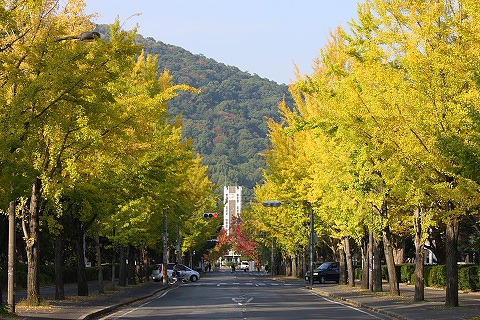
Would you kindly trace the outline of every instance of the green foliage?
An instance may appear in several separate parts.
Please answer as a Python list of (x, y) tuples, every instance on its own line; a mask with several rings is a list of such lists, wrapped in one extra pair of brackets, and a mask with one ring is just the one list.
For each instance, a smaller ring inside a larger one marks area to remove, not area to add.
[(480, 291), (480, 266), (476, 265), (477, 266), (461, 266), (459, 269), (459, 289), (467, 291)]
[[(171, 226), (190, 220), (194, 214), (215, 207), (214, 187), (207, 175), (207, 169), (191, 145), (191, 141), (183, 137), (181, 117), (173, 118), (168, 111), (168, 104), (181, 90), (195, 95), (199, 91), (185, 84), (175, 84), (168, 70), (159, 73), (158, 57), (143, 53), (135, 40), (136, 30), (123, 31), (119, 20), (110, 26), (102, 38), (94, 41), (78, 41), (74, 36), (93, 25), (83, 10), (85, 5), (83, 1), (72, 0), (54, 5), (49, 1), (38, 3), (27, 1), (18, 6), (10, 1), (2, 3), (0, 10), (5, 16), (0, 23), (0, 58), (2, 62), (0, 96), (0, 121), (4, 125), (0, 133), (0, 203), (3, 209), (11, 201), (32, 192), (26, 186), (40, 180), (36, 205), (29, 213), (31, 235), (25, 234), (24, 239), (37, 241), (39, 233), (34, 223), (41, 214), (42, 233), (50, 240), (48, 231), (68, 237), (73, 231), (106, 234), (114, 242), (137, 247), (159, 248), (164, 209), (169, 208), (177, 214)], [(35, 283), (42, 284), (52, 281), (53, 271), (49, 267), (40, 274), (29, 274)], [(194, 225), (181, 225), (193, 233), (190, 240), (198, 242), (199, 229)], [(19, 269), (19, 282), (24, 283), (24, 273)], [(69, 40), (59, 41), (67, 33)], [(196, 188), (195, 192), (188, 192), (193, 184)], [(31, 267), (28, 272), (37, 273)]]
[(178, 99), (169, 102), (169, 109), (172, 115), (182, 114), (185, 123), (184, 136), (193, 138), (194, 149), (201, 154), (209, 170), (212, 181), (219, 185), (242, 185), (245, 189), (245, 196), (250, 200), (253, 187), (262, 181), (262, 170), (266, 164), (260, 154), (266, 150), (268, 144), (266, 118), (278, 119), (277, 105), (284, 100), (291, 102), (291, 96), (286, 85), (280, 85), (267, 79), (241, 71), (237, 68), (219, 63), (202, 55), (195, 55), (179, 47), (163, 43), (152, 38), (144, 38), (138, 35), (137, 42), (144, 45), (146, 53), (158, 55), (159, 66), (170, 71), (175, 82), (188, 84), (201, 90), (200, 94), (181, 93)]
[[(276, 231), (279, 224), (271, 223), (280, 220), (286, 229), (300, 220), (300, 215), (292, 214), (292, 208), (307, 204), (314, 208), (316, 231), (333, 239), (354, 238), (358, 243), (371, 231), (378, 239), (386, 230), (402, 238), (414, 233), (412, 214), (418, 208), (423, 209), (422, 229), (464, 219), (471, 213), (477, 216), (480, 203), (478, 168), (480, 161), (479, 116), (480, 104), (478, 78), (480, 40), (478, 31), (479, 3), (473, 0), (456, 1), (452, 7), (444, 2), (416, 2), (369, 0), (359, 5), (358, 18), (348, 31), (338, 28), (316, 62), (313, 74), (300, 79), (290, 86), (295, 106), (279, 105), (281, 120), (268, 122), (271, 147), (266, 154), (265, 183), (255, 189), (257, 203), (275, 198), (290, 205), (275, 212), (257, 208), (257, 227), (284, 243), (295, 243), (291, 234)], [(426, 267), (425, 285), (445, 286), (444, 266)], [(277, 218), (288, 209), (285, 221)], [(295, 238), (299, 251), (303, 243)], [(470, 248), (475, 238), (468, 237)], [(338, 246), (332, 245), (332, 251), (338, 251)], [(458, 248), (448, 248), (451, 253)], [(409, 271), (403, 277), (408, 278)]]
[(430, 287), (445, 287), (446, 283), (446, 270), (445, 265), (428, 265), (430, 266), (425, 266), (424, 272), (425, 286)]
[(415, 264), (404, 264), (400, 265), (400, 272), (401, 282), (406, 283), (413, 283), (415, 282), (411, 280), (415, 278)]

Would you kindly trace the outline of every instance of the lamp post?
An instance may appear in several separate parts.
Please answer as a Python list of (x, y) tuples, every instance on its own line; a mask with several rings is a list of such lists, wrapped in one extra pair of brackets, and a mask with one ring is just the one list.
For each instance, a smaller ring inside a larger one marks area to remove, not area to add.
[[(274, 268), (275, 264), (274, 257), (274, 238), (272, 234), (271, 254), (271, 275), (274, 276)], [(271, 200), (267, 201), (264, 201), (263, 204), (266, 207), (279, 207), (283, 204), (280, 201), (276, 200)]]
[(73, 40), (77, 39), (81, 41), (90, 41), (98, 39), (101, 37), (100, 33), (99, 33), (95, 31), (85, 31), (87, 32), (82, 32), (81, 34), (73, 36), (68, 36), (55, 39), (56, 42), (67, 40)]
[[(15, 226), (16, 222), (15, 214), (16, 206), (15, 201), (11, 201), (9, 206), (8, 235), (8, 262), (7, 269), (8, 267), (7, 284), (7, 303), (9, 307), (11, 313), (15, 313), (15, 290), (16, 292), (15, 274), (16, 270), (15, 265), (16, 237)], [(100, 33), (93, 31), (83, 32), (77, 36), (72, 36), (55, 39), (55, 42), (66, 40), (77, 39), (81, 41), (90, 41), (95, 40), (100, 38)]]

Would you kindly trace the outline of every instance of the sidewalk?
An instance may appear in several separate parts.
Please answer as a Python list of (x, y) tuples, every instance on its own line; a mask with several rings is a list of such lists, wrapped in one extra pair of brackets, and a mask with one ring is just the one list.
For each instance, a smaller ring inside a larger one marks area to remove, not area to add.
[[(95, 319), (102, 315), (107, 313), (120, 307), (152, 296), (159, 292), (170, 287), (157, 282), (151, 281), (125, 287), (116, 286), (116, 291), (107, 291), (103, 294), (98, 294), (98, 282), (89, 282), (89, 296), (84, 296), (80, 297), (76, 295), (77, 288), (76, 284), (69, 284), (65, 285), (66, 300), (54, 300), (55, 287), (42, 287), (40, 291), (42, 299), (45, 301), (45, 306), (28, 308), (17, 304), (15, 309), (18, 318), (0, 318), (0, 319), (39, 320), (44, 320), (61, 319), (65, 320), (74, 319)], [(17, 301), (23, 299), (26, 292), (19, 292), (16, 296)]]
[[(459, 308), (444, 308), (445, 296), (445, 291), (440, 289), (426, 288), (425, 293), (425, 301), (419, 302), (413, 301), (414, 291), (414, 286), (400, 284), (401, 296), (390, 296), (388, 289), (388, 284), (384, 283), (383, 292), (372, 293), (357, 286), (353, 288), (348, 286), (330, 283), (326, 284), (315, 284), (311, 290), (317, 294), (339, 300), (351, 305), (368, 309), (401, 320), (480, 320), (480, 293), (459, 293)], [(16, 313), (21, 320), (73, 319), (94, 319), (119, 307), (152, 296), (169, 287), (160, 283), (149, 281), (149, 282), (123, 288), (117, 286), (117, 291), (109, 291), (99, 296), (97, 282), (89, 283), (90, 297), (76, 297), (76, 285), (66, 285), (65, 292), (67, 298), (62, 301), (53, 300), (54, 294), (54, 287), (47, 287), (41, 288), (41, 296), (48, 302), (45, 307), (28, 308), (16, 305)], [(284, 281), (287, 279), (279, 277), (274, 280)], [(22, 300), (20, 292), (16, 298)]]
[(445, 289), (425, 288), (425, 301), (414, 301), (414, 285), (400, 284), (400, 296), (390, 296), (388, 284), (383, 283), (383, 292), (373, 293), (360, 288), (360, 284), (353, 288), (345, 285), (327, 284), (314, 284), (312, 290), (316, 293), (336, 299), (357, 307), (362, 307), (397, 319), (406, 320), (459, 320), (463, 319), (474, 320), (480, 320), (480, 292), (470, 293), (459, 292), (459, 307), (455, 308), (447, 308), (444, 306), (445, 302)]

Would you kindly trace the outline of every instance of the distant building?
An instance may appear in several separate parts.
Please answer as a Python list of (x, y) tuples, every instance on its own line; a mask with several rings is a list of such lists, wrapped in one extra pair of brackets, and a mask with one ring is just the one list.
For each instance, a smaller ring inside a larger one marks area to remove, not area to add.
[[(226, 231), (228, 236), (229, 234), (230, 236), (231, 224), (234, 217), (240, 217), (241, 213), (242, 205), (242, 186), (225, 186), (224, 189), (224, 218), (223, 227)], [(228, 254), (221, 258), (221, 264), (225, 265), (228, 263), (232, 263), (236, 264), (240, 263), (240, 255), (236, 253), (232, 250), (229, 250)]]
[(224, 217), (223, 228), (227, 231), (227, 235), (231, 234), (230, 233), (231, 223), (233, 217), (240, 217), (242, 206), (242, 186), (225, 186), (224, 189)]

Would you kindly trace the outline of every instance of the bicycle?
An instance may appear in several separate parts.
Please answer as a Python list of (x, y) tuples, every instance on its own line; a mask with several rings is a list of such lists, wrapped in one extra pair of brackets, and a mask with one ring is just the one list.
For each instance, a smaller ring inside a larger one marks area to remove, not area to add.
[(188, 282), (188, 280), (186, 277), (186, 273), (181, 271), (178, 271), (179, 275), (174, 275), (172, 272), (172, 276), (167, 278), (167, 280), (168, 284), (172, 285), (176, 283), (177, 281), (181, 280), (183, 284)]

